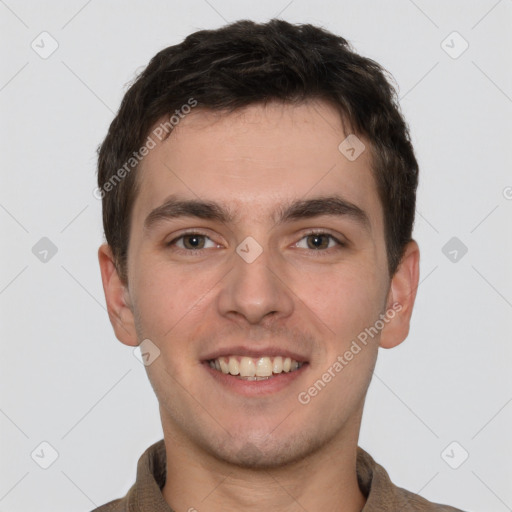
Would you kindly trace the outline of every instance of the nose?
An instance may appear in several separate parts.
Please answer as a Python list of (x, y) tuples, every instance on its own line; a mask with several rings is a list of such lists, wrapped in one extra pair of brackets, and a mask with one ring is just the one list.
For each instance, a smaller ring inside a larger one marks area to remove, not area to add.
[(285, 281), (286, 279), (282, 271), (282, 265), (278, 265), (278, 255), (272, 255), (270, 249), (265, 249), (254, 261), (246, 260), (237, 253), (233, 254), (233, 264), (232, 269), (224, 278), (221, 283), (221, 289), (217, 297), (217, 304), (219, 313), (238, 322), (253, 324), (253, 325), (286, 317), (292, 313), (294, 305), (292, 292)]

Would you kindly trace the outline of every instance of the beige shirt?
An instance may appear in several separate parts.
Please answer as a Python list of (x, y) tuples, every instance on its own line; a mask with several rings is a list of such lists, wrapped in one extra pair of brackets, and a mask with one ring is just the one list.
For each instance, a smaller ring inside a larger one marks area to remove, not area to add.
[[(458, 509), (449, 506), (431, 503), (418, 495), (398, 487), (393, 484), (384, 468), (375, 462), (367, 452), (358, 447), (357, 464), (357, 471), (359, 487), (367, 500), (362, 512), (407, 512), (411, 511), (420, 512), (463, 512)], [(164, 440), (160, 440), (148, 448), (138, 461), (136, 482), (130, 489), (125, 497), (110, 502), (94, 510), (93, 512), (173, 512), (164, 499), (161, 491), (166, 481), (166, 454)]]

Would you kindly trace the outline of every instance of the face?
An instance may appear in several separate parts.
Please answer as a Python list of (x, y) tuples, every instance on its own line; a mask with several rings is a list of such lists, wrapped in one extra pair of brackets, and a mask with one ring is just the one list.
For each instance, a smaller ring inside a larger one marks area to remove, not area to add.
[(368, 141), (361, 138), (367, 149), (352, 162), (337, 148), (346, 137), (338, 113), (325, 103), (311, 102), (296, 106), (275, 104), (251, 106), (231, 114), (215, 114), (197, 110), (188, 115), (165, 141), (158, 144), (145, 158), (139, 171), (140, 190), (133, 208), (128, 260), (128, 283), (123, 295), (127, 307), (117, 314), (116, 334), (126, 344), (135, 344), (149, 338), (161, 353), (146, 369), (160, 404), (164, 433), (215, 459), (250, 467), (270, 467), (295, 461), (347, 439), (356, 441), (364, 399), (376, 359), (379, 340), (384, 331), (391, 331), (396, 318), (388, 322), (363, 344), (361, 334), (381, 320), (394, 299), (387, 268), (383, 215), (372, 174)]

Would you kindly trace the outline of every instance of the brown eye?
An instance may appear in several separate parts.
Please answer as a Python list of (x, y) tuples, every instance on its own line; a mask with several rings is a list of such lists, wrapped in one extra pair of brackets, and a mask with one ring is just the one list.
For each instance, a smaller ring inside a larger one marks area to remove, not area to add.
[(296, 245), (300, 248), (309, 249), (315, 251), (321, 251), (332, 248), (336, 246), (343, 246), (344, 244), (339, 241), (332, 235), (328, 233), (311, 233), (304, 236)]
[(324, 234), (313, 234), (306, 236), (307, 240), (308, 248), (313, 249), (324, 249), (328, 248), (329, 244), (329, 236)]
[(205, 242), (204, 237), (205, 239), (204, 235), (187, 235), (183, 237), (183, 244), (184, 248), (189, 249), (200, 249), (204, 248)]
[(170, 247), (175, 246), (177, 249), (182, 250), (190, 251), (191, 252), (209, 248), (214, 248), (217, 246), (209, 237), (205, 235), (200, 233), (190, 232), (191, 233), (186, 233), (174, 239), (166, 245)]

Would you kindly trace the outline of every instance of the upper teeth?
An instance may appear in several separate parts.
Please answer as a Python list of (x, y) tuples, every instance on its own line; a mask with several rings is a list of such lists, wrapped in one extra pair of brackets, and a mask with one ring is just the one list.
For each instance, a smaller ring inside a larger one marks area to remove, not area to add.
[(254, 359), (246, 356), (228, 356), (209, 361), (210, 367), (217, 369), (225, 374), (238, 375), (242, 377), (269, 377), (276, 374), (293, 371), (301, 367), (303, 363), (301, 363), (288, 357), (277, 356), (275, 357), (262, 357)]

